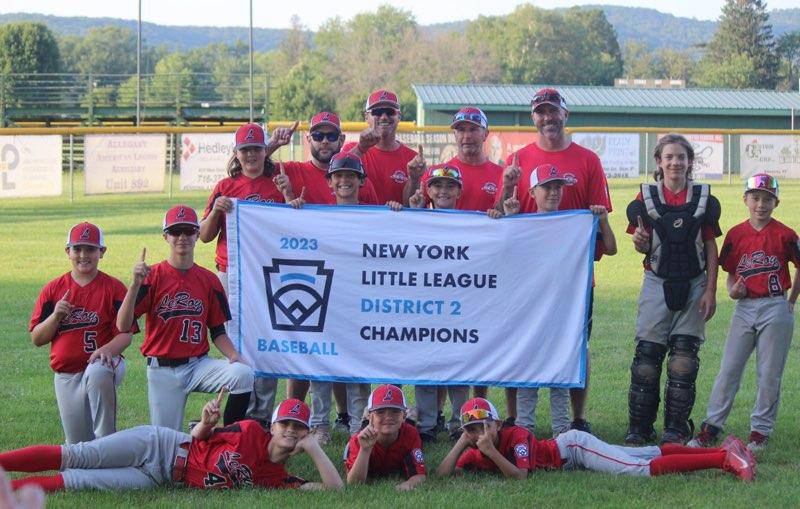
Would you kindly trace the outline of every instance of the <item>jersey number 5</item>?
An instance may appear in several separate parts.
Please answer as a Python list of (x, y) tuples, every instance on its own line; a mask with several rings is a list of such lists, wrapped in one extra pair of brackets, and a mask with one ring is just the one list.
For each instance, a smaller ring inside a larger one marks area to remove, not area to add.
[(182, 326), (180, 338), (180, 342), (187, 342), (195, 344), (199, 344), (201, 340), (202, 322), (185, 319), (182, 322)]
[(97, 348), (97, 344), (96, 340), (97, 332), (95, 331), (85, 331), (83, 339), (84, 348), (84, 352), (89, 353), (94, 352)]

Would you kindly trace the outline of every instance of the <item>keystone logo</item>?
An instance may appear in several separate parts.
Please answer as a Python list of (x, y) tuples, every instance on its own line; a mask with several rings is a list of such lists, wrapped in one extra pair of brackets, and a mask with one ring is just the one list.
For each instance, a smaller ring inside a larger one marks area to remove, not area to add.
[(323, 332), (334, 269), (324, 269), (324, 261), (308, 260), (272, 259), (272, 266), (264, 266), (263, 270), (266, 286), (267, 304), (272, 326), (275, 331)]
[(188, 160), (191, 156), (197, 149), (195, 145), (187, 135), (183, 139), (183, 147), (184, 149), (182, 153), (182, 157), (184, 161)]

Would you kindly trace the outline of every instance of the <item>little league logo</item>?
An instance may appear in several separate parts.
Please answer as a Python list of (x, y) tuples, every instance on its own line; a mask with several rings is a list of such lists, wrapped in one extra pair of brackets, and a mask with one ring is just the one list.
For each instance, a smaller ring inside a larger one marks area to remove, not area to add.
[(424, 456), (422, 450), (418, 448), (417, 448), (412, 451), (412, 453), (414, 458), (417, 463), (424, 463)]
[(519, 444), (515, 446), (514, 450), (517, 457), (522, 458), (527, 458), (529, 454), (528, 448), (526, 444)]
[(408, 179), (408, 175), (402, 170), (397, 170), (391, 175), (391, 179), (395, 182), (399, 184), (401, 184), (405, 183)]
[(334, 269), (324, 269), (324, 261), (306, 260), (272, 259), (273, 266), (263, 267), (266, 289), (268, 309), (273, 330), (282, 331), (323, 332)]

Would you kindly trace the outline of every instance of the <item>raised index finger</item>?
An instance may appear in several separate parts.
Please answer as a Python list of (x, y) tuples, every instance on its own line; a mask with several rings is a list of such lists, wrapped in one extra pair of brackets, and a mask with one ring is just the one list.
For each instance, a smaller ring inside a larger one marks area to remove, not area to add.
[(512, 166), (512, 167), (517, 168), (519, 167), (518, 154), (518, 152), (515, 152), (513, 157)]
[(281, 162), (279, 162), (279, 166), (280, 174), (285, 176), (286, 175), (283, 163)]
[(142, 252), (141, 256), (140, 261), (144, 262), (145, 261), (146, 253), (146, 247), (144, 247), (142, 251)]
[(422, 144), (418, 144), (418, 154), (419, 158), (423, 158), (423, 146)]
[(298, 127), (299, 125), (299, 121), (295, 121), (295, 122), (291, 127), (289, 133), (290, 135), (294, 133)]
[(220, 390), (218, 396), (217, 394), (216, 402), (218, 405), (221, 404), (222, 400), (227, 392), (228, 390), (226, 386), (223, 386)]
[(643, 230), (645, 229), (645, 226), (641, 217), (642, 216), (637, 216), (637, 219), (638, 227)]
[(517, 199), (518, 197), (518, 186), (514, 186), (512, 197), (513, 199)]
[(61, 301), (62, 300), (66, 300), (66, 297), (67, 299), (69, 293), (69, 289), (67, 289), (62, 297)]

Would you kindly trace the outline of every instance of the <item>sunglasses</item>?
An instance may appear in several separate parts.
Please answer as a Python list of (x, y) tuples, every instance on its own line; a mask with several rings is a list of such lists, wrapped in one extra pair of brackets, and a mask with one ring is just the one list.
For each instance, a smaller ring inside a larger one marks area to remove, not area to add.
[(464, 121), (468, 121), (475, 122), (484, 127), (488, 124), (484, 116), (478, 113), (458, 113), (454, 116), (453, 123)]
[(167, 234), (174, 237), (179, 237), (183, 235), (186, 236), (191, 236), (197, 233), (198, 229), (195, 227), (173, 227), (166, 230)]
[(445, 166), (446, 167), (435, 168), (431, 170), (429, 178), (449, 178), (461, 181), (462, 178), (459, 170), (453, 167)]
[(562, 108), (566, 109), (566, 104), (563, 98), (558, 94), (548, 93), (534, 96), (532, 100), (532, 105), (535, 107), (542, 103), (551, 103), (559, 105)]
[(769, 175), (758, 175), (747, 178), (745, 189), (746, 191), (753, 190), (760, 190), (758, 189), (769, 191), (777, 194), (779, 186), (776, 178)]
[(374, 117), (380, 117), (384, 115), (391, 117), (397, 114), (398, 110), (391, 108), (375, 108), (370, 110), (370, 114)]
[(477, 422), (481, 422), (491, 420), (492, 416), (490, 411), (486, 409), (482, 409), (478, 408), (469, 410), (461, 414), (460, 418), (462, 426), (465, 426), (472, 423)]
[(336, 132), (326, 132), (315, 131), (310, 134), (312, 139), (317, 142), (322, 142), (325, 138), (330, 142), (335, 142), (340, 138), (340, 134)]

